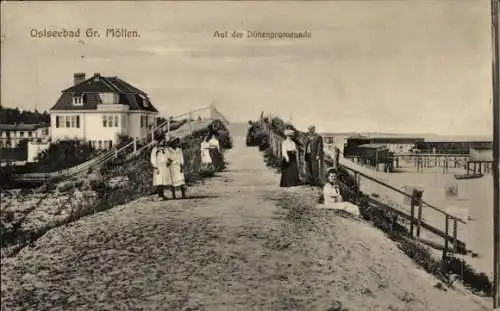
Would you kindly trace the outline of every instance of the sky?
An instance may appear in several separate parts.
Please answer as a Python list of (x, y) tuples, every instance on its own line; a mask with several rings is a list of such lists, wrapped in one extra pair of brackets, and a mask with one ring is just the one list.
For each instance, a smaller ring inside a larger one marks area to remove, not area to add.
[[(1, 64), (1, 102), (3, 106), (45, 110), (54, 105), (62, 90), (71, 86), (74, 72), (84, 72), (89, 76), (96, 72), (104, 76), (117, 76), (145, 91), (162, 115), (174, 115), (214, 103), (230, 121), (243, 122), (258, 118), (262, 111), (290, 120), (300, 129), (314, 124), (319, 131), (350, 132), (436, 133), (446, 135), (488, 135), (492, 133), (490, 0), (416, 1), (229, 2), (32, 2), (3, 2), (1, 10), (2, 51)], [(286, 32), (310, 32), (312, 37), (304, 39), (254, 39), (246, 37), (247, 31)], [(30, 34), (32, 29), (60, 30), (81, 29), (81, 38), (33, 38)], [(138, 31), (140, 38), (105, 38), (106, 28), (124, 28)], [(228, 31), (229, 37), (234, 30), (244, 32), (245, 36), (239, 39), (214, 37), (214, 31)], [(83, 35), (88, 27), (101, 32), (101, 38), (88, 38)]]

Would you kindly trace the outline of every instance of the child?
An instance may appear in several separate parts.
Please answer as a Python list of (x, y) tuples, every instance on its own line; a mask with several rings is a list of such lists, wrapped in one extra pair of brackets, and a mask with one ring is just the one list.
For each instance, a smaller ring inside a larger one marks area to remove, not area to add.
[(343, 199), (340, 192), (340, 188), (338, 183), (337, 180), (337, 174), (335, 170), (332, 169), (328, 171), (327, 180), (328, 182), (324, 185), (323, 190), (324, 204), (327, 204), (343, 202)]
[(175, 191), (178, 187), (181, 190), (182, 198), (186, 198), (186, 189), (184, 171), (184, 163), (183, 152), (180, 146), (180, 138), (174, 137), (169, 140), (167, 150), (167, 164), (168, 172), (166, 178), (167, 180), (166, 185), (171, 187), (172, 194), (174, 199), (176, 198), (176, 193)]

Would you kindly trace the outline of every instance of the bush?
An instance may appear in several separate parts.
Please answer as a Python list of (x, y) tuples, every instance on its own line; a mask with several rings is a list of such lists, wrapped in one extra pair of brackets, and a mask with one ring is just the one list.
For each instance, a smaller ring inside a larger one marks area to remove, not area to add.
[(44, 172), (57, 171), (75, 166), (87, 161), (95, 155), (95, 152), (91, 146), (85, 143), (78, 141), (65, 141), (51, 144), (48, 149), (40, 154), (37, 158), (38, 163), (32, 167), (32, 169)]

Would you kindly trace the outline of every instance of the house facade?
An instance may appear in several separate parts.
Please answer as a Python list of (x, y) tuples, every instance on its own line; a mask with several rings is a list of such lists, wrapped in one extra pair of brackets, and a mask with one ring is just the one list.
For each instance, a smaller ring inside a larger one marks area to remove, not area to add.
[(128, 136), (139, 139), (145, 138), (149, 130), (155, 125), (158, 115), (158, 111), (151, 103), (147, 94), (117, 77), (104, 77), (97, 73), (87, 80), (84, 73), (74, 73), (74, 86), (63, 91), (55, 105), (50, 109), (52, 141), (69, 140), (80, 140), (88, 142), (97, 149), (110, 149), (117, 141), (119, 136)]
[(0, 124), (0, 148), (17, 148), (22, 140), (26, 140), (30, 142), (38, 142), (40, 143), (48, 141), (50, 138), (50, 124), (32, 124), (18, 123), (16, 124)]

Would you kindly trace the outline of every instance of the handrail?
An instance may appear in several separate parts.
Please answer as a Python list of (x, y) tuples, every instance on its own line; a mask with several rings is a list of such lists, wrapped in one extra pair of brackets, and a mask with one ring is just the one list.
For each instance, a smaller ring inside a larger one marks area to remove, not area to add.
[[(41, 173), (28, 173), (16, 175), (21, 179), (37, 179), (37, 177), (43, 179), (51, 179), (56, 178), (62, 175), (66, 176), (78, 174), (79, 173), (86, 169), (100, 165), (114, 158), (118, 154), (134, 145), (134, 141), (132, 141), (127, 144), (123, 146), (118, 149), (114, 148), (107, 152), (78, 165), (66, 169), (58, 170), (53, 172)], [(169, 125), (170, 121), (185, 116), (189, 116), (193, 113), (209, 109), (214, 109), (214, 106), (208, 106), (193, 110), (171, 117), (167, 120), (159, 125), (155, 126), (146, 132), (146, 137), (152, 134), (159, 129)], [(168, 128), (167, 133), (171, 132), (170, 128)], [(188, 122), (192, 122), (189, 119)]]
[(465, 157), (469, 157), (469, 154), (449, 154), (435, 153), (437, 154), (429, 153), (394, 153), (394, 156), (399, 156), (406, 157), (404, 156), (417, 157), (421, 157), (425, 156), (430, 157), (459, 157), (463, 158)]
[[(395, 187), (377, 179), (345, 165), (341, 163), (341, 166), (348, 170), (361, 176), (378, 184), (383, 186), (404, 196), (409, 198), (413, 198), (413, 196)], [(442, 214), (458, 221), (464, 224), (466, 224), (466, 222), (459, 218), (450, 214), (435, 206), (421, 199), (421, 203), (426, 206)], [(330, 154), (327, 155), (331, 156)]]
[[(343, 167), (352, 172), (358, 174), (363, 177), (385, 187), (402, 195), (409, 198), (413, 198), (413, 196), (395, 187), (377, 179), (345, 165), (338, 163)], [(448, 217), (461, 223), (466, 224), (466, 222), (459, 218), (450, 214), (435, 206), (423, 200), (421, 200), (422, 205), (424, 205)], [(276, 134), (270, 125), (271, 124), (265, 124), (268, 122), (263, 122), (270, 131), (274, 134)], [(332, 154), (329, 154), (327, 150), (326, 153), (330, 158)], [(342, 154), (344, 153), (339, 150)]]

